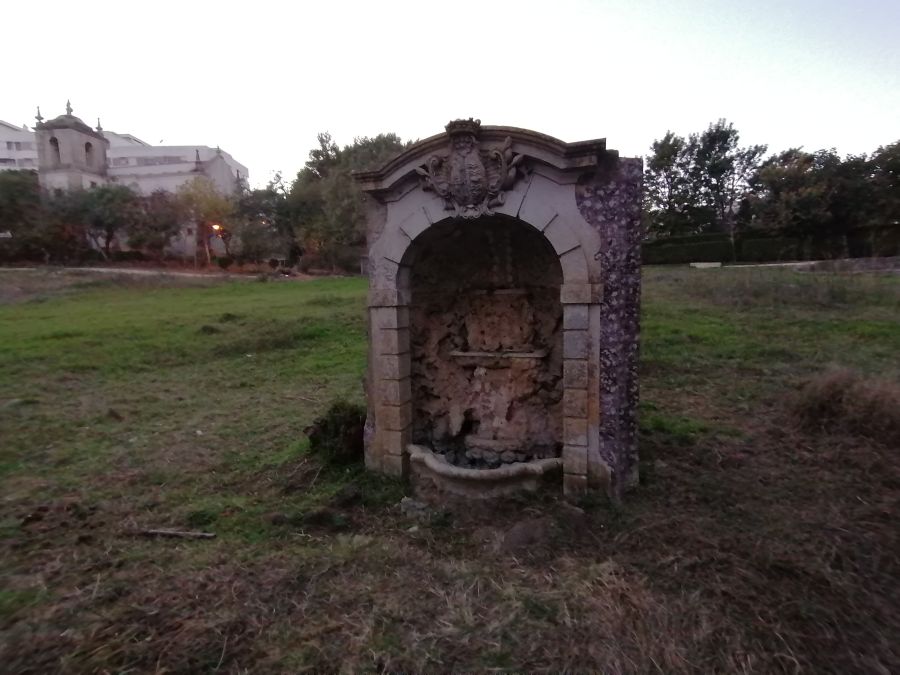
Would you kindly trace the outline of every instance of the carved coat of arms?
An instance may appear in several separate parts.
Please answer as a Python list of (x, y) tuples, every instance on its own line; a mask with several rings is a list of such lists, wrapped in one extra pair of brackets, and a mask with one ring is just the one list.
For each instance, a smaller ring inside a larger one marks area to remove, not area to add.
[(444, 200), (446, 210), (454, 211), (454, 215), (465, 218), (473, 218), (483, 215), (491, 215), (493, 207), (501, 206), (504, 202), (506, 190), (510, 189), (523, 173), (523, 155), (513, 153), (511, 140), (508, 136), (500, 147), (481, 148), (479, 140), (481, 125), (480, 120), (454, 120), (445, 126), (450, 139), (449, 153), (441, 155), (434, 155), (416, 171), (422, 177), (424, 189), (432, 190)]

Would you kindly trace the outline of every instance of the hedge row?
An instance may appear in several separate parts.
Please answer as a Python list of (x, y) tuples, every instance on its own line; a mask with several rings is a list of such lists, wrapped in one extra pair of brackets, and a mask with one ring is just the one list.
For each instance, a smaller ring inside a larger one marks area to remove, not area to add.
[(736, 239), (733, 249), (729, 235), (721, 233), (708, 234), (691, 237), (677, 237), (645, 243), (642, 247), (642, 259), (645, 264), (670, 264), (696, 262), (774, 262), (798, 260), (814, 260), (853, 257), (879, 257), (900, 255), (900, 226), (862, 229), (852, 230), (845, 236), (819, 237), (789, 237), (744, 235)]

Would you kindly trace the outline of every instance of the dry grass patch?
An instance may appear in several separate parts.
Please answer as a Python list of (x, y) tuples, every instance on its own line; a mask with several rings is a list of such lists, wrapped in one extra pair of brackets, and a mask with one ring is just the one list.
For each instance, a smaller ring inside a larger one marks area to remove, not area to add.
[(838, 432), (856, 435), (874, 440), (895, 448), (900, 448), (900, 384), (890, 380), (873, 377), (867, 377), (856, 371), (844, 368), (833, 368), (809, 379), (792, 398), (792, 408), (800, 425), (808, 430), (816, 432)]

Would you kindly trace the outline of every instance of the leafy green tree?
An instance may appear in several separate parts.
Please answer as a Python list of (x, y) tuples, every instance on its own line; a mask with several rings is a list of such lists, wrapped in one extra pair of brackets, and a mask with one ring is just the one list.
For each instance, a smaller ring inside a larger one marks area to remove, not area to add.
[(739, 146), (739, 134), (732, 124), (721, 118), (700, 135), (691, 137), (693, 162), (689, 173), (695, 192), (699, 192), (701, 202), (713, 212), (716, 229), (724, 230), (730, 234), (733, 242), (736, 233), (737, 213), (739, 202), (748, 189), (750, 180), (755, 173), (767, 149), (766, 145)]
[(287, 257), (292, 264), (297, 255), (295, 224), (287, 202), (287, 193), (279, 172), (264, 189), (246, 190), (240, 195), (237, 204), (237, 223), (233, 229), (240, 246), (240, 258), (257, 262), (264, 259)]
[(87, 256), (91, 250), (88, 231), (89, 225), (88, 204), (85, 190), (70, 191), (42, 191), (42, 214), (36, 233), (45, 262), (56, 261), (77, 261)]
[[(180, 186), (177, 192), (178, 202), (186, 217), (195, 223), (197, 242), (204, 250), (207, 265), (212, 263), (212, 255), (210, 245), (211, 237), (223, 232), (223, 241), (227, 244), (225, 237), (229, 232), (235, 212), (236, 205), (232, 197), (222, 194), (211, 180), (203, 176), (199, 176)], [(198, 258), (195, 253), (195, 265)]]
[(139, 249), (154, 258), (161, 258), (166, 248), (174, 237), (178, 235), (185, 221), (185, 213), (176, 195), (162, 190), (158, 190), (141, 199), (142, 217), (135, 219), (127, 229), (128, 245), (132, 248)]
[(0, 176), (0, 233), (4, 234), (0, 242), (0, 259), (15, 259), (42, 256), (43, 243), (40, 238), (40, 224), (42, 216), (41, 196), (37, 173), (33, 171), (1, 171)]
[(650, 238), (700, 233), (715, 230), (730, 232), (733, 243), (739, 220), (737, 216), (741, 202), (749, 187), (749, 182), (766, 151), (766, 145), (739, 146), (739, 133), (730, 122), (719, 120), (702, 133), (690, 135), (687, 140), (669, 131), (662, 139), (654, 141), (646, 161), (645, 186), (645, 213)]
[(305, 248), (321, 256), (325, 263), (335, 267), (350, 248), (362, 244), (365, 238), (365, 226), (363, 210), (364, 197), (352, 177), (352, 172), (371, 168), (382, 163), (408, 147), (396, 134), (380, 134), (374, 137), (359, 137), (341, 150), (327, 132), (318, 134), (319, 146), (310, 152), (309, 159), (292, 185), (286, 206), (295, 225), (295, 236), (303, 242)]
[(655, 141), (651, 147), (652, 153), (647, 156), (644, 180), (644, 208), (648, 221), (647, 231), (650, 238), (655, 238), (689, 233), (692, 229), (691, 208), (694, 201), (690, 192), (691, 185), (688, 179), (688, 172), (690, 165), (688, 146), (684, 138), (668, 130), (663, 138)]
[(870, 161), (870, 171), (872, 190), (871, 194), (873, 215), (871, 219), (873, 225), (887, 225), (900, 226), (900, 141), (876, 149)]
[(748, 200), (751, 208), (753, 226), (758, 229), (775, 230), (787, 234), (810, 234), (827, 226), (831, 222), (830, 201), (831, 185), (826, 176), (827, 168), (834, 165), (834, 157), (831, 151), (808, 152), (795, 148), (780, 153), (764, 161), (750, 181), (751, 194)]
[(134, 227), (143, 217), (141, 202), (139, 196), (128, 187), (120, 185), (109, 184), (93, 188), (73, 197), (83, 199), (83, 211), (88, 235), (101, 251), (105, 258), (109, 257), (112, 243), (118, 235)]

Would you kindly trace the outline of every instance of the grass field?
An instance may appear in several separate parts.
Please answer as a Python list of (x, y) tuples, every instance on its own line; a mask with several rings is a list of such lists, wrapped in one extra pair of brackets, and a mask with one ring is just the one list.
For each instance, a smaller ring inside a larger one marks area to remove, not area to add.
[[(361, 402), (365, 361), (364, 280), (350, 279), (260, 283), (107, 278), (48, 272), (2, 272), (0, 314), (0, 669), (13, 673), (85, 672), (138, 673), (511, 670), (515, 671), (900, 673), (900, 538), (897, 525), (900, 470), (893, 403), (900, 385), (900, 287), (896, 279), (861, 275), (847, 277), (766, 270), (685, 270), (646, 268), (644, 276), (641, 428), (642, 484), (617, 508), (595, 499), (576, 512), (548, 493), (410, 522), (396, 508), (406, 486), (350, 468), (329, 468), (308, 454), (303, 429), (337, 397)], [(825, 415), (804, 384), (826, 381), (836, 366), (862, 406), (853, 419)], [(216, 532), (212, 541), (136, 537), (139, 529), (160, 527)], [(510, 531), (533, 532), (518, 544)]]

